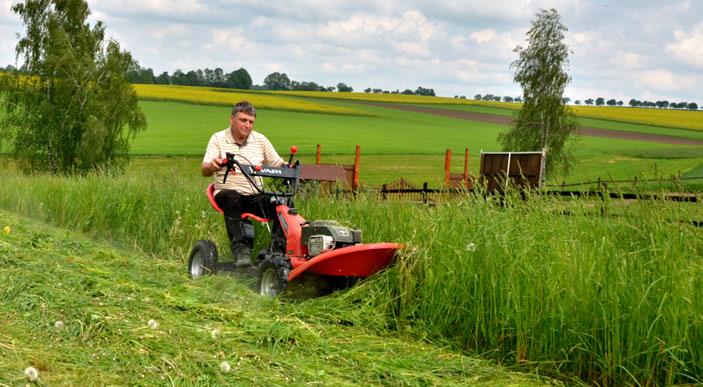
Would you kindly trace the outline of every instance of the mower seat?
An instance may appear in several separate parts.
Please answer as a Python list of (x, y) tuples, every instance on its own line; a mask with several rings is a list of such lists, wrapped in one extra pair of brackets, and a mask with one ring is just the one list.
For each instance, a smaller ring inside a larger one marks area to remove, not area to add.
[(214, 183), (209, 185), (208, 186), (206, 190), (206, 194), (213, 208), (218, 212), (222, 214), (224, 214), (224, 212), (217, 204), (214, 198), (215, 185)]

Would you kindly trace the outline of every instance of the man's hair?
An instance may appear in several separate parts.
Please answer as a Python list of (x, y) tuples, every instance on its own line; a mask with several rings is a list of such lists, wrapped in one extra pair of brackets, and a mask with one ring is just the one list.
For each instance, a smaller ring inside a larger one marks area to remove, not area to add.
[(234, 116), (238, 113), (242, 112), (246, 114), (251, 116), (256, 117), (256, 110), (254, 106), (250, 103), (247, 101), (240, 101), (235, 104), (232, 110), (232, 116)]

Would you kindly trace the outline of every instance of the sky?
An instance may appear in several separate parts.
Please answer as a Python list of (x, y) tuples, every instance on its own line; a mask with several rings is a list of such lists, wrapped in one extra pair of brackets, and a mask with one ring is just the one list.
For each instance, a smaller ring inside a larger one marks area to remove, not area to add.
[[(407, 0), (299, 0), (295, 1), (257, 0), (89, 0), (90, 22), (103, 21), (108, 29), (106, 35), (118, 41), (143, 67), (152, 68), (156, 73), (220, 67), (227, 73), (242, 67), (249, 72), (255, 84), (262, 84), (265, 76), (273, 72), (286, 73), (292, 80), (313, 82), (332, 87), (342, 82), (361, 92), (368, 87), (389, 90), (414, 90), (420, 86), (434, 89), (437, 95), (446, 96), (489, 94), (514, 97), (521, 95), (521, 87), (512, 80), (515, 69), (510, 64), (518, 58), (514, 48), (527, 45), (526, 34), (539, 9), (557, 9), (567, 29), (565, 40), (571, 50), (567, 71), (572, 79), (563, 95), (573, 100), (599, 97), (623, 100), (626, 105), (629, 99), (682, 101), (703, 103), (703, 1), (597, 0), (439, 0), (429, 1)], [(24, 34), (22, 22), (10, 9), (16, 0), (0, 0), (0, 67), (16, 63), (14, 50), (18, 33)]]

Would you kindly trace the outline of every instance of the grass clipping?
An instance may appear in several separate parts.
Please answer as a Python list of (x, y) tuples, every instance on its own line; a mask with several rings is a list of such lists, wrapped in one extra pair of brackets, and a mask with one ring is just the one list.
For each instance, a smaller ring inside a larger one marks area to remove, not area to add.
[[(0, 320), (3, 326), (0, 341), (0, 386), (31, 382), (39, 384), (140, 385), (242, 384), (269, 385), (316, 383), (338, 385), (507, 385), (536, 385), (544, 382), (530, 376), (507, 372), (493, 364), (398, 336), (381, 336), (369, 329), (344, 323), (344, 316), (327, 319), (307, 318), (305, 311), (326, 303), (290, 304), (257, 296), (245, 286), (223, 275), (191, 280), (179, 262), (153, 258), (90, 241), (79, 235), (46, 226), (0, 211)], [(332, 309), (310, 313), (335, 315)]]

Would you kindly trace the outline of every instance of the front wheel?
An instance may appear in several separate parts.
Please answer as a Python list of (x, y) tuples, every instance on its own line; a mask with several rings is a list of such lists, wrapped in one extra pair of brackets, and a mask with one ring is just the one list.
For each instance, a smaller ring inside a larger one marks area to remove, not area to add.
[(217, 249), (214, 243), (209, 240), (198, 240), (190, 253), (188, 264), (188, 271), (192, 278), (197, 278), (209, 274), (214, 274), (217, 272), (218, 256)]
[(288, 275), (290, 271), (290, 263), (282, 254), (275, 254), (270, 257), (265, 258), (259, 265), (259, 273), (258, 287), (260, 296), (275, 297), (282, 293), (287, 288), (288, 280)]

